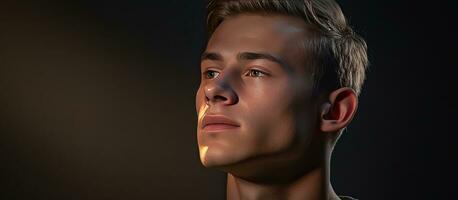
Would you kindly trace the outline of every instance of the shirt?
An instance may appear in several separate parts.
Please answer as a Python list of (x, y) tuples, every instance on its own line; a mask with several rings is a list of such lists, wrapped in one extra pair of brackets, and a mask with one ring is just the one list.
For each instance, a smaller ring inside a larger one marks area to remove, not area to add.
[(340, 196), (338, 197), (342, 199), (340, 200), (358, 200), (358, 199), (348, 196)]

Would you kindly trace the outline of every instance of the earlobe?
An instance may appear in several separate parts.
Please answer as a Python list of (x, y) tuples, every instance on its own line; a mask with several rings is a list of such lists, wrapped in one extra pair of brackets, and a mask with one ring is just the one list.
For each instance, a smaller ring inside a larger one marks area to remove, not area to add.
[(358, 102), (356, 93), (353, 89), (349, 88), (340, 88), (330, 93), (329, 97), (329, 101), (322, 104), (321, 109), (320, 128), (322, 132), (336, 132), (346, 127), (351, 121), (353, 117), (356, 112)]

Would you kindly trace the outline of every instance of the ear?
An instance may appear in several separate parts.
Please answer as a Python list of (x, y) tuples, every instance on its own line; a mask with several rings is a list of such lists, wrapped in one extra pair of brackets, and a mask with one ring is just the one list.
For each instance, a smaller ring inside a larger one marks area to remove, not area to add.
[(340, 88), (330, 93), (328, 101), (321, 105), (320, 130), (323, 132), (336, 132), (346, 127), (351, 121), (353, 117), (356, 112), (358, 103), (358, 98), (355, 91), (353, 89), (346, 87)]

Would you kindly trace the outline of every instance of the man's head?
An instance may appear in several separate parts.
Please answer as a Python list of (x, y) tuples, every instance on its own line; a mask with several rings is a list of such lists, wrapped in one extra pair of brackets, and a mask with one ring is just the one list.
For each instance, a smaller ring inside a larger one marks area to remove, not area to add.
[[(356, 35), (348, 25), (338, 5), (332, 0), (247, 0), (234, 1), (225, 0), (209, 2), (208, 28), (210, 37), (205, 51), (202, 56), (201, 69), (202, 74), (201, 83), (196, 95), (196, 110), (198, 114), (197, 134), (201, 160), (204, 166), (218, 168), (238, 176), (256, 180), (264, 179), (275, 180), (283, 180), (292, 178), (307, 168), (312, 168), (323, 160), (325, 152), (333, 147), (342, 130), (349, 124), (356, 110), (357, 98), (364, 80), (364, 74), (367, 64), (366, 45), (363, 39)], [(280, 170), (287, 175), (277, 175)]]

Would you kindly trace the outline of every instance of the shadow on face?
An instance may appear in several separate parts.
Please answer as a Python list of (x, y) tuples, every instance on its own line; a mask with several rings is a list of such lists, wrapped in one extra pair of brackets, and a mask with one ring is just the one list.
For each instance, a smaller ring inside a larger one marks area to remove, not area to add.
[(223, 21), (211, 36), (206, 49), (202, 56), (201, 67), (201, 83), (196, 95), (196, 110), (198, 114), (198, 122), (197, 133), (201, 161), (205, 167), (212, 167), (243, 176), (251, 177), (262, 176), (261, 174), (276, 174), (271, 172), (283, 168), (293, 168), (304, 160), (313, 139), (313, 134), (316, 130), (316, 111), (312, 102), (312, 79), (306, 68), (305, 51), (302, 44), (308, 33), (304, 22), (299, 18), (277, 15), (271, 16), (249, 15), (237, 15)]

